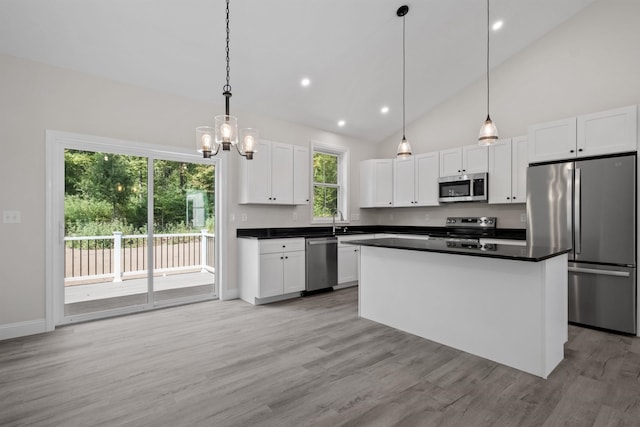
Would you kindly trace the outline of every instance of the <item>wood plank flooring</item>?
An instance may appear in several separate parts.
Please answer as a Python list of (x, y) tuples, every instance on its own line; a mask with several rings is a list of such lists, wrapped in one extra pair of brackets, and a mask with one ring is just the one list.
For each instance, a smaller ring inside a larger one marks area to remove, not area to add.
[(570, 326), (564, 361), (546, 380), (357, 317), (357, 287), (334, 292), (257, 307), (241, 301), (213, 301), (58, 328), (55, 332), (0, 342), (0, 426), (448, 426), (640, 426), (640, 339)]

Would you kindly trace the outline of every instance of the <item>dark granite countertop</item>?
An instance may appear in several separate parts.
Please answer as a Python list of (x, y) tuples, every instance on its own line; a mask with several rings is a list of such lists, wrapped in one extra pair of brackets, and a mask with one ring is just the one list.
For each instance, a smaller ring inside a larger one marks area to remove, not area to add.
[[(237, 229), (236, 236), (243, 238), (251, 238), (258, 239), (323, 237), (333, 235), (332, 231), (332, 227), (321, 226), (319, 227), (266, 228)], [(336, 236), (345, 235), (369, 234), (382, 233), (426, 235), (437, 237), (446, 237), (447, 233), (446, 227), (392, 226), (377, 225), (373, 226), (342, 226), (336, 227)], [(501, 239), (526, 240), (526, 229), (501, 229), (499, 228), (495, 230), (495, 235), (486, 237)]]
[(504, 244), (488, 244), (480, 248), (468, 247), (463, 244), (441, 240), (429, 240), (394, 238), (383, 238), (379, 239), (355, 240), (344, 243), (355, 245), (407, 250), (444, 253), (450, 254), (496, 258), (522, 261), (539, 262), (569, 252), (569, 248), (534, 246), (520, 246)]

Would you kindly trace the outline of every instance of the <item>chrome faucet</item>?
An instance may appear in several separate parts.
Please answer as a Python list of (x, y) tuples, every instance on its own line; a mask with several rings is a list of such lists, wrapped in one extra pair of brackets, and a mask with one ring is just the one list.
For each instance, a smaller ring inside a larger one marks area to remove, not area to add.
[(344, 218), (342, 212), (339, 210), (337, 210), (333, 212), (332, 219), (332, 231), (335, 236), (336, 229), (336, 225), (335, 221), (336, 219), (336, 215), (339, 214), (340, 220), (340, 221), (344, 221)]

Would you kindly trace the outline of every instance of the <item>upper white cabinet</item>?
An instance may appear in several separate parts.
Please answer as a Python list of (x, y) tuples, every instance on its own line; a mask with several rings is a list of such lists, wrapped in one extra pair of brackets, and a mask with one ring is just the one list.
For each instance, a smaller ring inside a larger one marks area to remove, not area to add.
[(466, 146), (440, 151), (440, 177), (451, 176), (466, 174), (479, 173), (488, 172), (488, 147), (479, 145), (469, 145)]
[(528, 166), (528, 156), (527, 137), (518, 137), (511, 139), (505, 139), (499, 140), (496, 144), (489, 147), (489, 204), (517, 203), (526, 203), (526, 170)]
[(306, 147), (298, 146), (294, 146), (293, 150), (293, 203), (296, 205), (300, 205), (309, 204), (310, 196), (309, 197), (310, 185), (310, 166), (309, 149)]
[(578, 116), (577, 121), (577, 156), (581, 157), (621, 152), (634, 151), (637, 149), (637, 105), (586, 115)]
[(629, 151), (635, 151), (637, 147), (637, 105), (551, 122), (533, 125), (529, 127), (529, 162), (533, 163), (591, 156)]
[(412, 156), (405, 159), (394, 159), (394, 178), (393, 205), (397, 207), (408, 206), (434, 206), (438, 205), (438, 190), (439, 162), (439, 153), (435, 152)]
[[(308, 203), (309, 179), (309, 166), (308, 149), (304, 147), (295, 147), (295, 154), (293, 145), (270, 141), (262, 140), (258, 143), (258, 148), (253, 160), (244, 160), (240, 162), (239, 193), (239, 204), (280, 204), (289, 205), (294, 204), (294, 182), (299, 179), (296, 190), (298, 199), (295, 203), (304, 204)], [(296, 157), (296, 174), (294, 177), (294, 157)]]
[(393, 204), (393, 159), (372, 159), (360, 162), (360, 207), (391, 207)]

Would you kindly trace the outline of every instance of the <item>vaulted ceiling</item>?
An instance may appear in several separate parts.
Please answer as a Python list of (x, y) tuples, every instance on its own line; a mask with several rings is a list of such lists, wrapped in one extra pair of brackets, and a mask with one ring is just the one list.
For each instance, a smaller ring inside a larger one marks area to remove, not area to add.
[[(407, 4), (410, 9), (406, 17), (406, 104), (407, 122), (411, 122), (485, 74), (486, 46), (486, 1), (479, 0), (230, 0), (232, 114), (235, 108), (287, 120), (377, 143), (402, 127), (402, 19), (395, 14), (399, 6)], [(223, 106), (222, 87), (225, 82), (225, 0), (1, 0), (0, 5), (0, 53), (8, 54)], [(496, 66), (588, 6), (593, 0), (491, 0), (491, 21), (504, 20), (503, 28), (491, 33), (491, 67)], [(300, 83), (304, 77), (311, 79), (309, 86), (303, 88)], [(379, 112), (384, 105), (390, 109), (386, 115)], [(343, 127), (338, 126), (339, 119), (346, 121)]]

